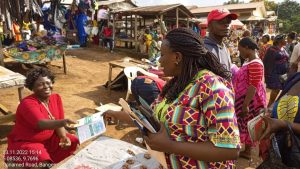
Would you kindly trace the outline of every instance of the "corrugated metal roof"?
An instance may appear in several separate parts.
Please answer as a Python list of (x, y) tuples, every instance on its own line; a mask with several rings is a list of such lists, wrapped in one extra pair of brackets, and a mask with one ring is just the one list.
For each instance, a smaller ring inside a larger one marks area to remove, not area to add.
[(264, 3), (262, 0), (261, 2), (245, 3), (237, 4), (221, 5), (217, 6), (201, 7), (194, 9), (191, 10), (191, 11), (193, 14), (208, 13), (214, 9), (220, 9), (225, 8), (229, 10), (233, 10), (250, 9), (256, 9), (258, 7), (264, 7)]
[(244, 21), (258, 21), (265, 20), (265, 18), (257, 16), (252, 16), (254, 15), (250, 16), (242, 16), (238, 17), (239, 20)]
[(266, 19), (270, 22), (275, 22), (277, 20), (278, 16), (272, 16)]
[(275, 14), (276, 16), (275, 11), (267, 11), (267, 16), (275, 16)]
[(97, 3), (99, 6), (104, 5), (110, 5), (114, 3), (122, 3), (122, 2), (131, 4), (132, 6), (136, 7), (137, 5), (130, 0), (110, 0), (102, 1), (104, 0), (100, 1), (98, 0)]
[[(126, 14), (134, 14), (144, 16), (154, 16), (158, 15), (163, 14), (167, 16), (174, 16), (177, 14), (174, 12), (168, 12), (177, 8), (178, 8), (188, 15), (189, 17), (193, 17), (194, 16), (191, 12), (191, 11), (187, 9), (184, 5), (180, 4), (171, 4), (169, 5), (164, 5), (146, 6), (133, 8), (126, 10), (122, 10), (114, 12), (115, 13)], [(182, 16), (182, 14), (179, 15)]]

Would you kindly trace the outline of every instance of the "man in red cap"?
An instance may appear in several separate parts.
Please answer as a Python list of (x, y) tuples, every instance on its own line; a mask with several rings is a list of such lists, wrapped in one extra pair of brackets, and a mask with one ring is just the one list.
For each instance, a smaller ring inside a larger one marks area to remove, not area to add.
[(231, 65), (232, 65), (229, 51), (223, 42), (223, 38), (229, 36), (230, 30), (230, 25), (231, 21), (237, 19), (238, 15), (231, 13), (226, 9), (214, 9), (208, 14), (207, 21), (209, 34), (207, 38), (205, 36), (204, 43), (207, 49), (216, 55), (219, 60), (226, 68), (229, 72), (231, 69)]

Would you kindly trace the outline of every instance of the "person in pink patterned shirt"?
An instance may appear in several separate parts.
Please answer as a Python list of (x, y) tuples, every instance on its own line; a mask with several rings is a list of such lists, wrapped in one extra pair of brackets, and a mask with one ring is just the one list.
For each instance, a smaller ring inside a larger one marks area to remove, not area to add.
[(263, 78), (264, 74), (264, 67), (262, 62), (256, 54), (256, 50), (258, 50), (258, 47), (255, 41), (249, 37), (247, 37), (240, 40), (238, 47), (241, 55), (246, 61), (240, 69), (236, 73), (233, 79), (233, 84), (235, 92), (235, 109), (238, 121), (240, 136), (241, 143), (245, 144), (245, 151), (241, 152), (239, 156), (249, 159), (251, 158), (251, 147), (253, 144), (248, 133), (247, 122), (252, 119), (259, 114), (260, 110), (266, 108), (266, 90), (264, 86)]

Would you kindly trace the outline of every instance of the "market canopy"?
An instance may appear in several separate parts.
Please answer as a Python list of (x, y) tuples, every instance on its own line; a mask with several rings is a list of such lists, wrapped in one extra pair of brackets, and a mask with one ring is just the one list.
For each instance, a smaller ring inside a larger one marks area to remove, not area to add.
[(138, 15), (144, 17), (152, 17), (160, 15), (164, 15), (166, 17), (176, 17), (176, 9), (177, 9), (187, 17), (191, 18), (191, 17), (195, 16), (191, 13), (191, 11), (187, 9), (184, 5), (180, 4), (172, 4), (170, 5), (159, 5), (151, 6), (137, 7), (125, 10), (121, 10), (114, 12), (115, 14), (128, 15)]

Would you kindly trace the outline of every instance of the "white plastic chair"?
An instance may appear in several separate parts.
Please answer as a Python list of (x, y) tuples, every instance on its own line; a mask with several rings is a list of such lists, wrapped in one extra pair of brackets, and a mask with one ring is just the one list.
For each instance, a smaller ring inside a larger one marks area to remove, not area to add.
[(131, 93), (132, 95), (131, 86), (132, 80), (133, 80), (137, 77), (137, 73), (139, 72), (147, 76), (154, 77), (158, 77), (158, 75), (148, 72), (145, 70), (139, 67), (134, 67), (134, 66), (132, 67), (128, 67), (124, 68), (124, 73), (126, 76), (128, 80), (128, 88), (126, 96), (126, 101), (127, 101), (130, 95)]

